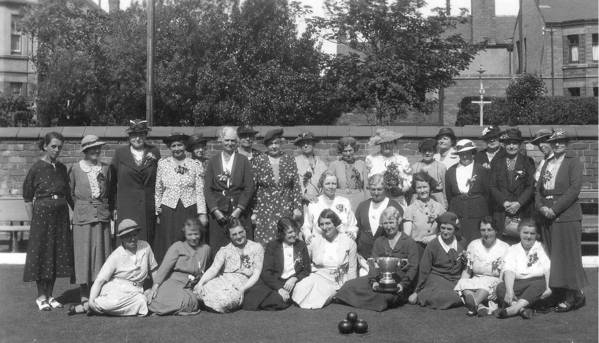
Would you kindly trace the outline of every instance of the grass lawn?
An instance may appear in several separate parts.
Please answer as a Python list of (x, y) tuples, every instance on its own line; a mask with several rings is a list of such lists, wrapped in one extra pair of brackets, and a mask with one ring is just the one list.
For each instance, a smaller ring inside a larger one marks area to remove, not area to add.
[[(40, 312), (35, 304), (36, 283), (22, 283), (22, 266), (0, 266), (0, 343), (27, 342), (108, 342), (112, 343), (131, 342), (286, 342), (346, 342), (359, 341), (384, 342), (598, 342), (598, 269), (585, 269), (591, 285), (584, 291), (587, 295), (587, 306), (577, 311), (562, 314), (554, 313), (536, 315), (530, 320), (524, 320), (519, 317), (503, 320), (494, 317), (478, 318), (468, 318), (464, 307), (445, 311), (435, 310), (407, 305), (402, 308), (380, 313), (334, 304), (320, 310), (303, 310), (297, 307), (278, 312), (251, 312), (241, 311), (231, 314), (216, 314), (203, 312), (196, 316), (184, 317), (155, 317), (133, 318), (89, 317), (82, 315), (67, 317), (66, 309), (57, 309), (50, 312)], [(370, 334), (362, 336), (343, 336), (337, 333), (337, 324), (350, 311), (356, 311), (360, 317), (368, 322)], [(64, 303), (76, 302), (78, 298), (78, 287), (68, 283), (68, 279), (59, 279), (56, 285), (55, 296)]]

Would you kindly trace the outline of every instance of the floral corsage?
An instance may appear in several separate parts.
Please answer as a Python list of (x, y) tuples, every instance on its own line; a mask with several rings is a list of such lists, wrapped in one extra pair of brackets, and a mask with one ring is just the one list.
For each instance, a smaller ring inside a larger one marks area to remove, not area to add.
[(305, 172), (302, 177), (302, 183), (303, 181), (304, 189), (309, 184), (313, 175), (313, 173), (309, 170)]
[(491, 169), (491, 167), (490, 163), (484, 163), (482, 166), (487, 169)]
[(492, 268), (492, 272), (495, 273), (495, 272), (499, 273), (502, 268), (501, 268), (503, 264), (503, 258), (499, 257), (496, 260), (491, 263)]
[(552, 173), (548, 170), (546, 170), (542, 178), (544, 186), (545, 185), (552, 179)]
[(472, 178), (467, 179), (466, 186), (470, 187), (471, 189), (476, 181), (477, 174), (476, 176), (476, 174), (471, 177)]
[(528, 176), (526, 172), (527, 171), (521, 170), (517, 170), (516, 173), (515, 179), (517, 180), (526, 178)]
[(241, 266), (244, 268), (249, 269), (251, 268), (251, 265), (250, 256), (246, 254), (241, 254), (240, 257)]
[(461, 265), (465, 265), (467, 264), (469, 259), (468, 252), (465, 250), (463, 250), (458, 256), (456, 262)]
[(229, 170), (225, 168), (225, 169), (222, 173), (217, 176), (219, 181), (224, 182), (228, 182), (231, 177), (231, 174)]
[(145, 156), (145, 160), (144, 164), (148, 164), (153, 162), (156, 161), (157, 158), (156, 157), (152, 152), (148, 152)]
[(186, 166), (182, 165), (180, 165), (175, 168), (176, 173), (183, 175), (184, 174), (188, 172), (189, 170)]
[(530, 267), (539, 260), (538, 255), (536, 251), (534, 251), (534, 252), (528, 255), (528, 260), (527, 267)]
[(298, 252), (294, 257), (294, 265), (302, 267), (304, 266), (303, 260), (303, 256), (301, 252)]
[(345, 212), (346, 210), (346, 209), (343, 204), (337, 204), (336, 207), (337, 210), (341, 213)]

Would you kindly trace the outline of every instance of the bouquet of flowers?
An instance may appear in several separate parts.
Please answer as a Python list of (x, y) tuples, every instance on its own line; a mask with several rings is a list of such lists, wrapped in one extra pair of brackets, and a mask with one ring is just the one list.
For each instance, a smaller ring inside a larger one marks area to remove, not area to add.
[(397, 163), (393, 162), (387, 166), (386, 170), (383, 175), (384, 177), (384, 186), (391, 196), (396, 197), (403, 195), (403, 190), (402, 186), (404, 181), (401, 172)]
[(539, 260), (538, 255), (536, 251), (528, 255), (528, 260), (527, 267), (530, 267)]
[[(199, 274), (195, 276), (191, 275), (192, 274), (188, 275), (189, 282), (188, 282), (189, 288), (193, 289), (194, 289), (201, 279), (202, 275), (203, 277), (204, 272), (200, 269)], [(187, 288), (188, 288), (188, 287), (184, 287)]]
[(357, 189), (362, 189), (364, 186), (362, 179), (361, 173), (354, 167), (352, 165), (351, 178), (355, 181), (355, 185)]
[(302, 177), (302, 180), (304, 188), (308, 186), (308, 185), (311, 181), (311, 179), (313, 175), (312, 171), (309, 170), (305, 172)]

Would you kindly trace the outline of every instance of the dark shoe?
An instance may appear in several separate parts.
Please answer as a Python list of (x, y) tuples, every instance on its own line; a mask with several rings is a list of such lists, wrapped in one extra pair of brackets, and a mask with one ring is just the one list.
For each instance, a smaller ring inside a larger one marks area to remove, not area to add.
[(524, 319), (531, 319), (533, 315), (533, 311), (530, 309), (523, 309), (519, 311), (520, 316)]
[(486, 317), (489, 313), (488, 314), (488, 309), (483, 307), (482, 307), (477, 310), (477, 316), (480, 317)]
[(477, 307), (476, 302), (472, 294), (468, 294), (465, 298), (465, 303), (469, 311), (469, 313), (473, 313), (473, 316), (476, 312)]
[(560, 313), (569, 312), (574, 309), (574, 304), (571, 303), (567, 301), (564, 301), (558, 305), (555, 312)]
[(581, 295), (576, 297), (575, 296), (575, 300), (574, 309), (578, 309), (582, 307), (586, 306), (586, 297), (585, 295), (581, 293)]
[[(79, 302), (81, 303), (76, 303), (69, 306), (67, 310), (67, 314), (70, 316), (78, 314), (82, 314), (87, 312), (85, 309), (85, 305), (84, 307), (85, 302)], [(80, 310), (78, 311), (77, 309), (79, 306)]]
[(504, 319), (508, 318), (508, 314), (506, 309), (498, 309), (497, 316), (500, 319)]

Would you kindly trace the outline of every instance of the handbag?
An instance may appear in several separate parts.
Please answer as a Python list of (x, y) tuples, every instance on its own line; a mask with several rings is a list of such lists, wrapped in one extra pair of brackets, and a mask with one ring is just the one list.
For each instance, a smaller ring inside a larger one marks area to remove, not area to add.
[(503, 234), (510, 237), (514, 237), (518, 238), (519, 236), (518, 230), (518, 226), (521, 220), (518, 216), (514, 216), (514, 217), (506, 215), (504, 227)]

